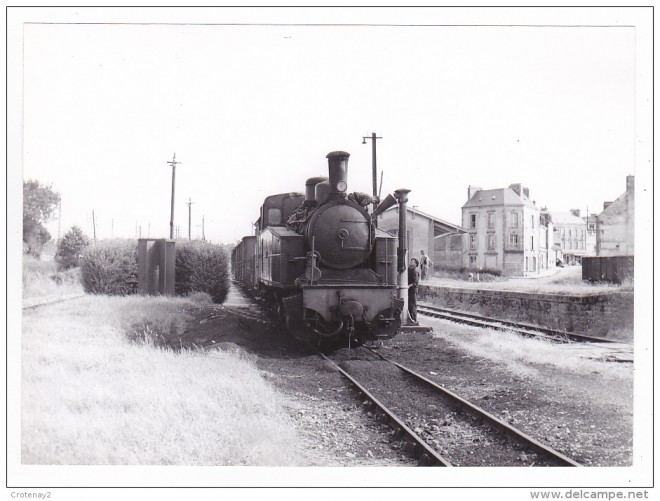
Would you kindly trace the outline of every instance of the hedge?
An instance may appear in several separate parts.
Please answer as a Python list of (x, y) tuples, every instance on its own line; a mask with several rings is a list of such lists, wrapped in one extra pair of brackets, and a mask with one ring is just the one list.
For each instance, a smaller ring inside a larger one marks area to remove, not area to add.
[(84, 249), (80, 261), (82, 282), (84, 290), (89, 293), (115, 295), (125, 295), (137, 292), (137, 242), (133, 240), (105, 240), (92, 244)]
[(228, 260), (228, 255), (223, 247), (200, 241), (188, 241), (182, 240), (176, 242), (175, 285), (175, 292), (179, 295), (187, 295), (198, 292), (209, 293), (214, 303), (221, 303), (225, 301), (229, 290), (230, 282)]
[[(137, 293), (138, 274), (137, 257), (137, 240), (107, 240), (91, 245), (84, 250), (80, 263), (83, 287), (89, 293), (116, 295), (125, 295)], [(207, 293), (215, 303), (221, 303), (227, 298), (230, 282), (227, 253), (224, 247), (199, 241), (178, 240), (175, 244), (175, 294), (180, 295), (188, 295), (196, 293)]]

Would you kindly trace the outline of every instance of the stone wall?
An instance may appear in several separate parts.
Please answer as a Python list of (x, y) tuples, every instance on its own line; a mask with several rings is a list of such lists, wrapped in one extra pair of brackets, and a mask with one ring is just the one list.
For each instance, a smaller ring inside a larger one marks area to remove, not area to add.
[(489, 290), (465, 289), (420, 285), (419, 290), (419, 299), (439, 306), (448, 307), (512, 321), (518, 321), (574, 333), (627, 341), (632, 341), (634, 316), (634, 296), (632, 292), (615, 292), (577, 296)]

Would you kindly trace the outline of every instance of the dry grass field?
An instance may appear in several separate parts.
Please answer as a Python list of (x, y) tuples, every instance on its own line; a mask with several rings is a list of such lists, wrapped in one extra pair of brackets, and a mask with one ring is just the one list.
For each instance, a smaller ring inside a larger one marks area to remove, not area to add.
[(77, 269), (61, 272), (58, 271), (57, 263), (52, 260), (48, 261), (36, 259), (28, 255), (23, 255), (22, 287), (23, 299), (28, 299), (43, 298), (53, 296), (62, 296), (82, 293), (83, 289), (80, 283)]
[(240, 355), (217, 351), (172, 351), (155, 347), (151, 337), (185, 329), (188, 312), (197, 306), (191, 299), (87, 296), (79, 299), (24, 312), (22, 343), (22, 462), (26, 464), (55, 465), (296, 465), (295, 430), (283, 408), (283, 397), (265, 382), (253, 362)]
[(548, 294), (581, 295), (617, 291), (632, 292), (634, 288), (632, 283), (627, 283), (620, 285), (605, 283), (591, 283), (582, 280), (582, 270), (580, 266), (566, 266), (568, 267), (548, 270), (542, 275), (535, 277), (500, 277), (487, 281), (471, 281), (448, 278), (440, 278), (432, 277), (426, 282), (430, 285), (461, 288), (472, 288)]

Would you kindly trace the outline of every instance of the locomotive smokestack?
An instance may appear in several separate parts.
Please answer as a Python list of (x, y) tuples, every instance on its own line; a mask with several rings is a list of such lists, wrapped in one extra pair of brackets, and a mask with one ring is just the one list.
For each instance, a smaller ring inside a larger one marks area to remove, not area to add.
[(339, 194), (345, 196), (347, 189), (347, 174), (349, 153), (342, 151), (335, 151), (327, 154), (328, 161), (330, 193), (333, 194)]

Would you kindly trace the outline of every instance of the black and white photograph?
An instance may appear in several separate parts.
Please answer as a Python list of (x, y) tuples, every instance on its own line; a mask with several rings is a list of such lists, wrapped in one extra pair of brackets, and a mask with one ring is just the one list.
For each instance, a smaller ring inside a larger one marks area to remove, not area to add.
[(6, 498), (206, 498), (287, 495), (290, 499), (409, 495), (499, 499), (645, 499), (654, 498), (653, 161), (653, 7), (528, 7), (513, 7), (282, 7), (7, 7), (7, 181)]

